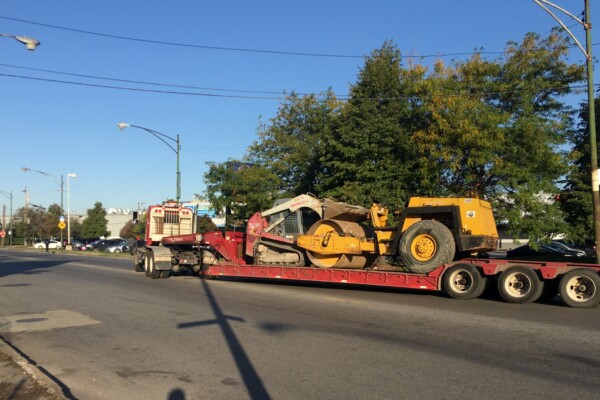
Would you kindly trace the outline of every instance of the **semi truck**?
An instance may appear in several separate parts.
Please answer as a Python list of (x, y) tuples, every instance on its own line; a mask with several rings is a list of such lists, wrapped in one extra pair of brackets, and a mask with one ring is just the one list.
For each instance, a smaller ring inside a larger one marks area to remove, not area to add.
[(436, 291), (443, 291), (454, 299), (470, 299), (480, 297), (486, 288), (495, 286), (501, 297), (509, 303), (523, 304), (558, 295), (566, 305), (576, 308), (590, 308), (600, 304), (600, 265), (583, 263), (516, 260), (486, 258), (484, 254), (497, 249), (498, 236), (490, 202), (475, 198), (411, 198), (397, 218), (396, 227), (388, 226), (389, 210), (376, 202), (369, 208), (316, 197), (307, 193), (292, 199), (279, 201), (272, 209), (255, 213), (244, 228), (198, 233), (196, 212), (192, 207), (172, 203), (150, 206), (147, 211), (145, 242), (134, 249), (134, 270), (154, 279), (190, 272), (201, 277), (234, 277), (378, 286)]

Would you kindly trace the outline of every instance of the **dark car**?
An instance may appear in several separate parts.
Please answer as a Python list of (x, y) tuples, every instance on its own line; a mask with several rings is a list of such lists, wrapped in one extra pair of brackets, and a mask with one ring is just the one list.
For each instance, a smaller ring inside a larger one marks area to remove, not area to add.
[(560, 243), (565, 245), (573, 249), (583, 250), (588, 257), (595, 256), (596, 250), (596, 245), (594, 240), (586, 240), (581, 243), (576, 243), (576, 242), (563, 239), (553, 240), (553, 243)]
[(110, 247), (116, 246), (122, 244), (127, 245), (127, 241), (123, 239), (103, 239), (94, 244), (93, 251), (105, 251)]
[(529, 259), (552, 260), (560, 260), (566, 258), (576, 257), (574, 254), (557, 247), (554, 247), (548, 244), (540, 244), (536, 249), (529, 245), (524, 245), (514, 249), (507, 251), (507, 258), (514, 259)]
[(579, 249), (571, 247), (561, 242), (558, 241), (554, 241), (550, 243), (549, 242), (548, 246), (555, 248), (575, 257), (583, 257), (587, 256), (586, 251)]

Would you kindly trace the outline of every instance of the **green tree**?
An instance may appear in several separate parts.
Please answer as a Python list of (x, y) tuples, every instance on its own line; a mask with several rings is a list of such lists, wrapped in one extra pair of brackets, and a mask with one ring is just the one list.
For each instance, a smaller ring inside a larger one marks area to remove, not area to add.
[(279, 178), (265, 167), (238, 160), (230, 160), (223, 163), (211, 164), (209, 170), (205, 175), (207, 197), (215, 209), (219, 210), (226, 209), (226, 224), (243, 224), (254, 212), (271, 208), (274, 201), (278, 196), (278, 190)]
[(120, 237), (125, 239), (136, 238), (145, 238), (146, 218), (146, 213), (142, 213), (140, 217), (139, 217), (137, 221), (131, 220), (127, 221), (125, 225), (121, 229), (119, 235)]
[[(570, 228), (569, 232), (569, 238), (575, 241), (582, 242), (588, 239), (595, 239), (593, 216), (593, 206), (591, 184), (591, 165), (589, 119), (589, 110), (587, 102), (580, 104), (579, 115), (579, 129), (573, 132), (572, 140), (573, 146), (570, 158), (572, 165), (571, 171), (567, 178), (564, 187), (559, 196), (561, 208), (566, 215), (566, 220)], [(595, 109), (600, 111), (600, 99), (595, 98)], [(596, 125), (600, 127), (600, 116), (596, 113)]]
[(109, 233), (107, 229), (108, 220), (106, 218), (106, 211), (103, 207), (101, 202), (96, 202), (93, 209), (87, 209), (87, 218), (83, 220), (81, 228), (81, 235), (86, 238), (91, 238), (103, 236), (107, 236)]
[(419, 187), (425, 193), (430, 186), (429, 179), (416, 169), (417, 163), (414, 147), (411, 141), (412, 133), (421, 128), (425, 121), (422, 111), (422, 100), (419, 96), (425, 70), (419, 66), (409, 69), (402, 68), (400, 52), (390, 41), (367, 57), (358, 77), (358, 82), (351, 87), (348, 103), (342, 110), (325, 142), (325, 152), (321, 158), (323, 165), (319, 186), (321, 194), (356, 204), (368, 206), (375, 199), (393, 209), (399, 209), (410, 196), (418, 193)]
[(472, 194), (493, 201), (499, 221), (504, 221), (513, 235), (527, 234), (532, 239), (538, 239), (564, 232), (568, 229), (560, 209), (553, 199), (558, 190), (557, 185), (568, 171), (567, 155), (565, 150), (572, 126), (572, 110), (563, 101), (564, 96), (572, 91), (570, 85), (583, 79), (582, 67), (565, 62), (568, 51), (568, 39), (556, 30), (544, 39), (533, 33), (527, 34), (521, 43), (511, 42), (507, 46), (505, 59), (485, 61), (478, 54), (466, 61), (447, 66), (439, 62), (427, 80), (431, 99), (425, 106), (431, 122), (414, 136), (422, 161), (436, 164), (440, 170), (441, 183), (447, 193), (454, 195)]
[[(49, 233), (47, 234), (52, 237), (60, 237), (60, 230), (58, 227), (60, 220), (60, 216), (63, 216), (62, 211), (60, 205), (56, 204), (51, 204), (49, 207), (44, 219), (45, 227), (45, 231)], [(65, 239), (66, 237), (66, 230), (65, 233)]]
[(321, 170), (321, 158), (326, 150), (324, 139), (329, 135), (333, 120), (341, 105), (331, 90), (317, 96), (313, 94), (300, 97), (294, 93), (290, 94), (280, 105), (276, 116), (267, 124), (260, 124), (258, 131), (258, 138), (249, 149), (248, 161), (254, 164), (263, 166), (280, 179), (278, 191), (292, 195), (307, 193), (315, 193), (318, 187)]
[(217, 231), (218, 229), (210, 217), (206, 215), (202, 215), (197, 217), (197, 233), (201, 233)]

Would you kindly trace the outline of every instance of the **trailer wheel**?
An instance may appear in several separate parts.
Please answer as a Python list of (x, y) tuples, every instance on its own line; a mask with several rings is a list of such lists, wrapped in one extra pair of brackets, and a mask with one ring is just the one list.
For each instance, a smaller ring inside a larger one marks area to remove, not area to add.
[(479, 297), (484, 291), (486, 286), (487, 278), (481, 275), (477, 268), (470, 264), (457, 264), (445, 271), (443, 278), (444, 289), (450, 296), (456, 299), (470, 299)]
[(438, 221), (430, 220), (422, 220), (409, 227), (402, 235), (399, 246), (399, 254), (402, 261), (409, 269), (413, 273), (428, 273), (443, 264), (449, 263), (453, 260), (456, 250), (453, 235), (447, 227)]
[(542, 294), (544, 289), (544, 283), (533, 269), (522, 266), (515, 266), (509, 268), (502, 272), (498, 281), (498, 289), (502, 298), (509, 303), (520, 304), (530, 303), (538, 300)]
[(159, 275), (161, 279), (166, 279), (170, 277), (170, 271), (166, 270), (162, 270), (164, 271), (160, 271)]
[(146, 276), (152, 278), (150, 279), (155, 279), (159, 278), (161, 272), (155, 269), (155, 264), (154, 255), (152, 251), (148, 251), (146, 252), (145, 261), (145, 272)]
[(562, 300), (568, 305), (575, 308), (589, 308), (597, 306), (600, 302), (600, 277), (596, 271), (589, 270), (581, 268), (569, 271), (561, 278), (559, 286), (559, 292)]

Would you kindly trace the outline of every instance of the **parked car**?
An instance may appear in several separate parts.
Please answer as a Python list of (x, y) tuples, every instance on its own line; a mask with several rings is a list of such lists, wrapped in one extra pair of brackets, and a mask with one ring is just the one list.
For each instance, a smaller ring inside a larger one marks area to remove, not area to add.
[(96, 240), (87, 244), (85, 246), (87, 250), (94, 250), (95, 246), (101, 242), (101, 239), (97, 239), (99, 240)]
[(99, 242), (95, 244), (93, 250), (96, 251), (106, 251), (110, 247), (122, 245), (127, 245), (127, 241), (124, 239), (104, 239), (99, 241)]
[(129, 252), (129, 247), (127, 243), (125, 242), (126, 243), (122, 243), (106, 247), (105, 251), (114, 253)]
[(560, 239), (552, 241), (555, 242), (564, 244), (573, 249), (583, 250), (587, 256), (595, 256), (596, 250), (596, 245), (594, 240), (586, 240), (582, 243), (577, 243), (563, 239)]
[(528, 244), (507, 251), (507, 258), (512, 259), (531, 259), (554, 260), (560, 260), (569, 257), (567, 258), (577, 257), (575, 253), (547, 244), (540, 244), (536, 250)]
[(585, 251), (580, 249), (573, 248), (561, 242), (557, 241), (554, 241), (550, 243), (549, 242), (548, 246), (558, 249), (566, 253), (576, 257), (584, 257), (587, 255)]
[(81, 242), (77, 240), (71, 240), (71, 245), (74, 250), (86, 250), (86, 249), (85, 245)]
[[(60, 241), (54, 240), (49, 240), (48, 247), (50, 249), (61, 249), (62, 247), (62, 243), (61, 245)], [(34, 243), (33, 247), (37, 249), (46, 249), (46, 241), (44, 240)]]

